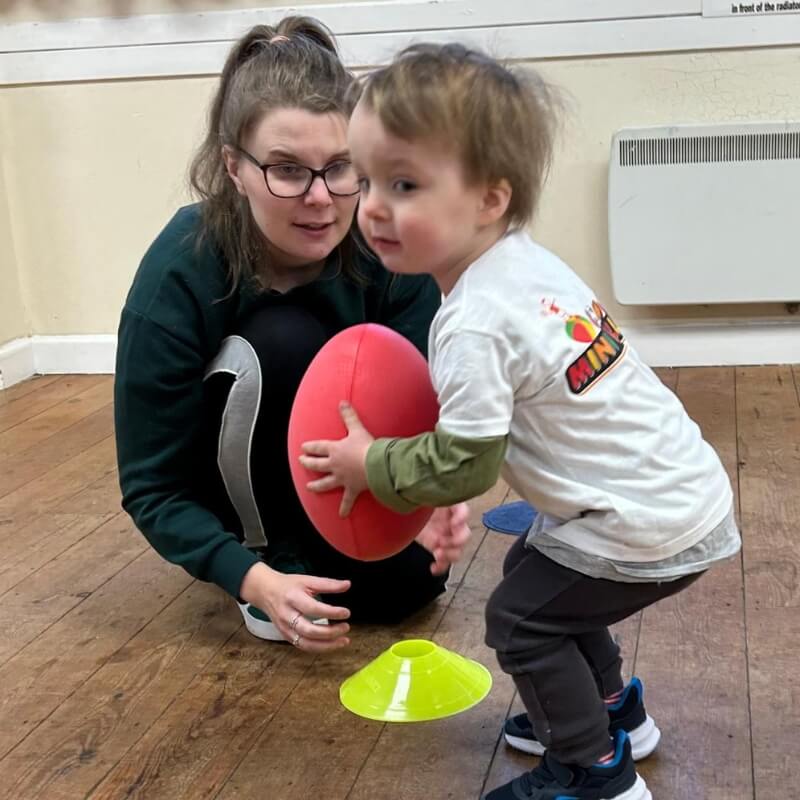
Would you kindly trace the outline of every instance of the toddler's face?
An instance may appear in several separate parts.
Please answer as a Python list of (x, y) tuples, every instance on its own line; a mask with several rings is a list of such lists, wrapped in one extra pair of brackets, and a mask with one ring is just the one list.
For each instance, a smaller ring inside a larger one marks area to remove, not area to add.
[(348, 139), (352, 159), (361, 180), (361, 192), (358, 211), (358, 223), (367, 241), (390, 271), (405, 273), (430, 273), (442, 284), (449, 275), (457, 275), (480, 254), (481, 211), (483, 206), (485, 187), (469, 185), (465, 180), (459, 157), (440, 142), (403, 139), (390, 134), (373, 111), (359, 102), (352, 116), (348, 131)]

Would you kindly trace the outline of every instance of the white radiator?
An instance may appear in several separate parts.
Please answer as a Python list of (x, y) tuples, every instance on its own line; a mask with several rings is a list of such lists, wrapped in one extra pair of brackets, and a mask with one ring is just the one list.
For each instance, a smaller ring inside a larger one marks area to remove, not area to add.
[(800, 122), (702, 126), (692, 125), (620, 130), (613, 139), (609, 178), (609, 236), (611, 272), (615, 296), (623, 304), (674, 304), (779, 301), (800, 301)]

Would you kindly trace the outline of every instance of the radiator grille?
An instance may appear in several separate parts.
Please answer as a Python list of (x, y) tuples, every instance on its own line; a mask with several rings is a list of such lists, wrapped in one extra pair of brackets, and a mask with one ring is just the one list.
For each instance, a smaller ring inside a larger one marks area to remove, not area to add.
[(718, 163), (800, 159), (800, 131), (788, 132), (710, 135), (629, 139), (619, 141), (619, 163), (621, 167), (677, 164)]

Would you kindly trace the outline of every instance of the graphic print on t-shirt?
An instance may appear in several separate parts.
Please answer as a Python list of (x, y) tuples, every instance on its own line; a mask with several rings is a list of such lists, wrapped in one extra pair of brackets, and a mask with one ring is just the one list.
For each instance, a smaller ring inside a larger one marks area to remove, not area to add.
[(560, 308), (554, 299), (542, 298), (541, 302), (544, 314), (558, 316), (565, 321), (565, 333), (575, 341), (589, 344), (580, 356), (570, 363), (566, 370), (565, 376), (570, 390), (573, 394), (584, 394), (625, 355), (627, 347), (622, 333), (602, 306), (595, 299), (585, 311), (585, 316), (578, 314), (570, 314)]

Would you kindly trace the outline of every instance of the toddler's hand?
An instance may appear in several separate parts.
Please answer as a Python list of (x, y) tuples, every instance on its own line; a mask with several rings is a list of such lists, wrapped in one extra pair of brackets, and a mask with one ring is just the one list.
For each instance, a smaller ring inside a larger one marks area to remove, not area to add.
[(416, 538), (416, 541), (432, 553), (434, 561), (431, 567), (431, 572), (436, 575), (444, 573), (450, 566), (461, 558), (465, 546), (469, 539), (471, 532), (467, 523), (469, 511), (467, 503), (459, 503), (453, 506), (435, 509), (429, 521)]
[(339, 511), (341, 517), (348, 516), (359, 494), (368, 487), (366, 476), (366, 458), (367, 452), (374, 439), (364, 427), (354, 409), (344, 401), (340, 406), (340, 413), (348, 432), (345, 438), (333, 441), (329, 440), (308, 441), (302, 444), (303, 455), (299, 459), (302, 465), (311, 470), (328, 474), (307, 484), (308, 489), (315, 492), (324, 492), (343, 486), (344, 492)]

